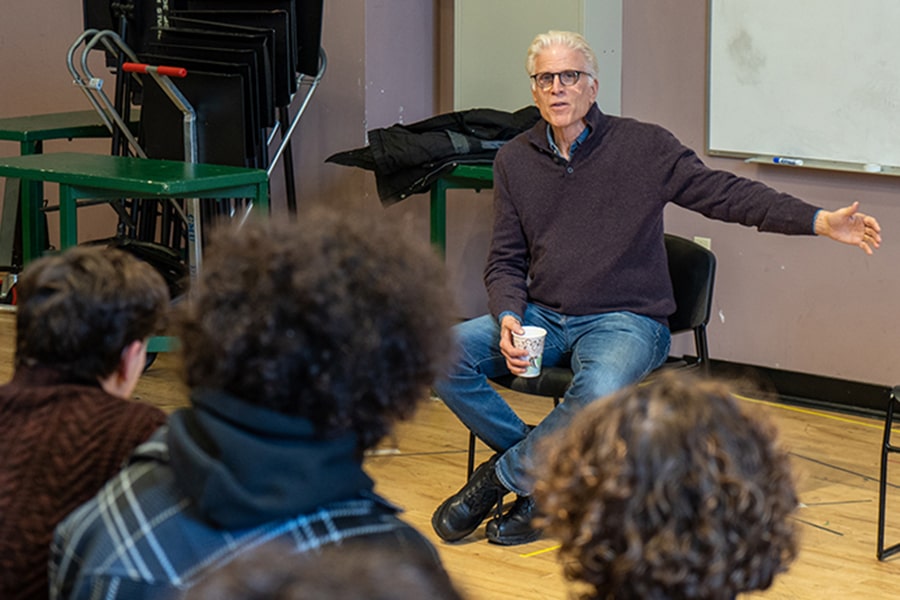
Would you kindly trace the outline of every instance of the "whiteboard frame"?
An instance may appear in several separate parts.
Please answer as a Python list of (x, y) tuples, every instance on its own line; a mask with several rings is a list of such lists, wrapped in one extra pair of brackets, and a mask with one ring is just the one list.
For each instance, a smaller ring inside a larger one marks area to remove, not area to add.
[[(757, 50), (763, 86), (746, 84), (747, 97), (758, 101), (749, 106), (740, 104), (745, 98), (736, 92), (736, 83), (743, 74), (733, 67), (737, 55), (729, 44), (727, 56), (723, 49), (729, 29), (715, 30), (722, 22), (715, 10), (741, 11), (745, 7), (759, 8), (755, 0), (708, 0), (707, 23), (707, 87), (706, 152), (713, 156), (752, 158), (754, 162), (770, 162), (773, 156), (803, 157), (805, 166), (872, 173), (872, 164), (884, 167), (874, 172), (893, 175), (900, 162), (900, 144), (893, 141), (900, 136), (900, 108), (900, 81), (900, 67), (895, 70), (884, 69), (878, 52), (858, 50), (867, 45), (857, 42), (860, 32), (843, 25), (837, 27), (842, 35), (811, 37), (809, 31), (800, 31), (792, 21), (785, 21), (785, 31), (777, 30), (772, 34), (777, 46), (754, 45), (760, 36), (770, 42), (768, 36), (749, 35), (748, 55)], [(807, 92), (811, 100), (795, 104), (800, 116), (794, 117), (794, 105), (779, 104), (758, 99), (776, 96), (778, 88), (769, 80), (802, 82), (789, 98), (802, 97)], [(871, 90), (878, 102), (858, 105), (864, 110), (847, 110), (860, 81), (876, 80), (884, 89)], [(804, 46), (794, 44), (795, 52), (779, 52), (779, 38), (797, 39), (805, 33)], [(746, 124), (736, 124), (733, 130), (724, 130), (732, 111), (747, 116)], [(834, 0), (839, 6), (823, 16), (823, 25), (828, 25), (841, 8), (847, 11), (849, 2)], [(869, 7), (890, 15), (896, 9), (895, 5), (878, 2)], [(871, 16), (868, 26), (877, 34), (883, 29), (882, 22)], [(815, 68), (804, 70), (793, 63), (804, 61), (815, 60)], [(829, 75), (832, 63), (836, 68), (846, 60), (847, 67)], [(824, 54), (810, 59), (810, 45)], [(796, 79), (784, 79), (783, 71), (798, 73)], [(826, 92), (812, 93), (816, 87), (827, 85)], [(797, 5), (778, 8), (789, 14)], [(768, 120), (769, 115), (782, 116), (784, 121)], [(843, 87), (831, 87), (832, 81), (839, 81)], [(829, 6), (822, 4), (819, 10), (828, 12)], [(737, 23), (755, 24), (751, 18)], [(877, 72), (881, 77), (864, 77)], [(762, 133), (769, 122), (770, 132)], [(857, 70), (860, 61), (868, 61)], [(828, 44), (820, 42), (827, 37)]]

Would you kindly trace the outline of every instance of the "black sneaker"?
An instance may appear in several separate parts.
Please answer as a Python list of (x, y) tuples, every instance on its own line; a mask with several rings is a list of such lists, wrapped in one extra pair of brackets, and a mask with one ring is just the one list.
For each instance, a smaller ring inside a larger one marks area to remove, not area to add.
[(515, 503), (505, 514), (488, 522), (485, 530), (486, 536), (489, 542), (501, 545), (516, 545), (528, 543), (539, 539), (543, 531), (532, 526), (532, 520), (535, 514), (535, 503), (532, 496), (517, 496)]
[(432, 519), (432, 525), (439, 538), (449, 542), (457, 541), (471, 534), (489, 514), (494, 506), (499, 506), (502, 499), (509, 491), (496, 476), (495, 465), (500, 455), (496, 453), (492, 458), (481, 464), (461, 490), (443, 502), (434, 513)]

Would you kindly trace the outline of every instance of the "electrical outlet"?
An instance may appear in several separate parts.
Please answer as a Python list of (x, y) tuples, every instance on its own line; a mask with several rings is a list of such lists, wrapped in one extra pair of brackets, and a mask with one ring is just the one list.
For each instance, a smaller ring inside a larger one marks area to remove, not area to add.
[(694, 236), (693, 239), (694, 242), (702, 246), (708, 250), (711, 250), (711, 238), (708, 237)]

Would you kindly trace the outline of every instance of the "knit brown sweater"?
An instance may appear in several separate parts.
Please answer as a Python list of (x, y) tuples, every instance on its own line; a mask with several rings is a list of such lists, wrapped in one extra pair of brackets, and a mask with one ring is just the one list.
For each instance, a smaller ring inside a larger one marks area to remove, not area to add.
[(54, 528), (67, 514), (92, 497), (106, 481), (115, 474), (133, 449), (148, 438), (167, 418), (163, 412), (152, 406), (124, 400), (108, 394), (96, 383), (73, 382), (50, 368), (18, 368), (10, 383), (0, 387), (0, 597), (5, 600), (46, 599), (48, 595), (47, 562)]

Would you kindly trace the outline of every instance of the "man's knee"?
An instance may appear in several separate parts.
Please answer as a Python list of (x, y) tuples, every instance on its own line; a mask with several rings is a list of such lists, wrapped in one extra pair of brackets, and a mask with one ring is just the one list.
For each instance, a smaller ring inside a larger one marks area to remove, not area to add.
[(595, 401), (618, 391), (636, 382), (638, 377), (634, 375), (602, 369), (594, 369), (584, 368), (576, 375), (565, 397), (566, 402), (573, 402), (580, 406), (585, 406)]
[(454, 362), (455, 368), (464, 370), (473, 369), (478, 369), (480, 364), (486, 360), (492, 360), (499, 352), (499, 329), (492, 317), (486, 315), (463, 322), (454, 326), (454, 334), (457, 346), (457, 357)]

